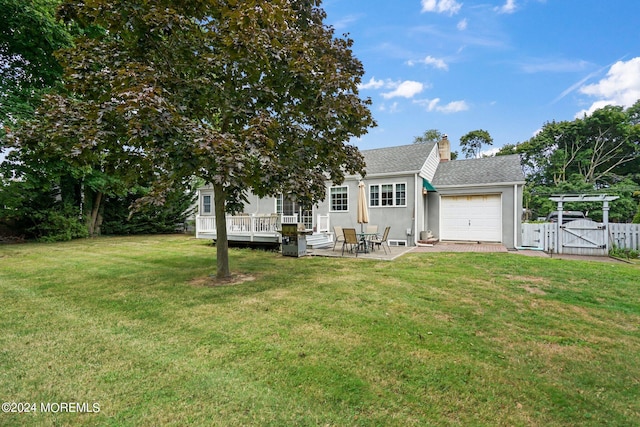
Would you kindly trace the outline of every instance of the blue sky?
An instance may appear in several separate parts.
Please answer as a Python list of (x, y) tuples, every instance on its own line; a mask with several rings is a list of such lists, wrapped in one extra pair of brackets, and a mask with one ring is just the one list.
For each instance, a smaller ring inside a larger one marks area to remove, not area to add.
[(640, 96), (640, 0), (488, 0), (484, 1), (430, 0), (324, 0), (322, 6), (327, 13), (326, 22), (334, 27), (338, 36), (347, 33), (354, 41), (353, 54), (363, 62), (365, 72), (359, 95), (373, 100), (371, 109), (378, 125), (362, 138), (352, 141), (360, 150), (408, 144), (429, 128), (448, 134), (453, 150), (459, 150), (460, 137), (473, 130), (486, 129), (494, 139), (494, 147), (528, 140), (548, 121), (570, 120), (608, 104), (631, 106)]

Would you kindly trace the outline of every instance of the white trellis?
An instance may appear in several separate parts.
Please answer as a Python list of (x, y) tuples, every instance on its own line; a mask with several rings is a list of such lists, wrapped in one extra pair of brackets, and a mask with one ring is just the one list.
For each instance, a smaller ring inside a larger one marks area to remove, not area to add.
[[(609, 250), (608, 225), (609, 225), (609, 202), (613, 201), (619, 198), (618, 196), (600, 195), (564, 195), (551, 196), (549, 199), (557, 203), (558, 218), (557, 223), (560, 231), (556, 235), (557, 240), (556, 251), (560, 254), (569, 252), (578, 253), (589, 253), (590, 249), (595, 254), (607, 254)], [(563, 223), (563, 207), (564, 203), (574, 203), (576, 202), (602, 202), (603, 206), (603, 217), (601, 225), (593, 222), (594, 226), (590, 226), (586, 221), (576, 221), (577, 227), (573, 228), (570, 223), (565, 226)]]

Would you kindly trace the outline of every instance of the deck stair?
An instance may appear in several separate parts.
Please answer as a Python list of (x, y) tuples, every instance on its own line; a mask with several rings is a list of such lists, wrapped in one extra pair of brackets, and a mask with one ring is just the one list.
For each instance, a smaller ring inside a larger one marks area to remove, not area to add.
[(329, 248), (333, 246), (333, 235), (330, 233), (314, 233), (306, 236), (307, 248)]

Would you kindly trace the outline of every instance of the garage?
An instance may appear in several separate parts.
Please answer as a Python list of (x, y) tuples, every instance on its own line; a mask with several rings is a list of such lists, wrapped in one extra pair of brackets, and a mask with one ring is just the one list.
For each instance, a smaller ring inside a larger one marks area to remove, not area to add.
[(500, 194), (487, 194), (485, 195), (473, 195), (441, 196), (440, 236), (441, 240), (502, 242), (502, 202)]

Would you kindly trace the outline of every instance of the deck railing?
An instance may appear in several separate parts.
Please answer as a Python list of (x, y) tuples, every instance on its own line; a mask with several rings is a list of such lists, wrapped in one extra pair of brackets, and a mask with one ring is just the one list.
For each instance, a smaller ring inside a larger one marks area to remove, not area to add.
[[(298, 215), (281, 215), (274, 214), (270, 215), (227, 215), (226, 220), (227, 234), (252, 235), (258, 233), (267, 233), (274, 234), (279, 232), (282, 224), (293, 224), (298, 223)], [(196, 235), (204, 233), (208, 234), (217, 233), (216, 220), (216, 216), (199, 216), (196, 217)]]

